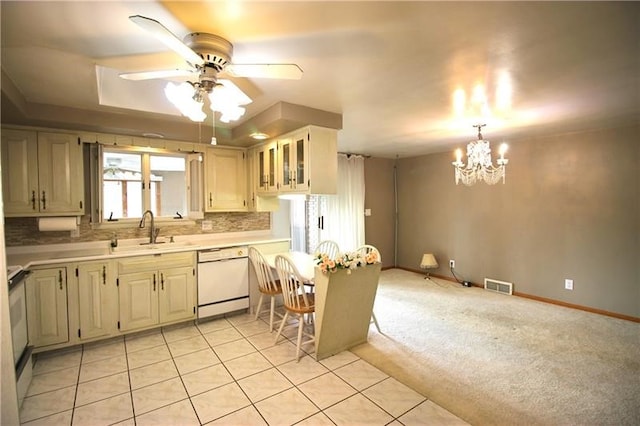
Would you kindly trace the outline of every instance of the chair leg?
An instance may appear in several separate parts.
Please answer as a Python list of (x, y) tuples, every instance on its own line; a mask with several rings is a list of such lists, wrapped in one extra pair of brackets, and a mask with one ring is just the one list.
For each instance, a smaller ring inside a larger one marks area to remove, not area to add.
[(263, 298), (264, 294), (262, 293), (261, 292), (260, 296), (256, 310), (255, 319), (256, 320), (257, 320), (263, 303)]
[(372, 321), (375, 325), (375, 326), (379, 333), (381, 333), (381, 331), (378, 323), (374, 312), (372, 312)]
[(274, 331), (273, 330), (273, 326), (275, 307), (275, 298), (273, 295), (269, 298), (271, 299), (270, 304), (270, 323), (269, 321), (270, 328), (270, 332)]
[(301, 344), (303, 331), (304, 323), (305, 323), (303, 314), (299, 314), (299, 323), (296, 350), (296, 360), (299, 361), (300, 359), (299, 353), (300, 353)]
[(283, 318), (274, 341), (274, 344), (276, 344), (284, 326), (288, 317), (289, 312), (285, 310), (285, 314)]

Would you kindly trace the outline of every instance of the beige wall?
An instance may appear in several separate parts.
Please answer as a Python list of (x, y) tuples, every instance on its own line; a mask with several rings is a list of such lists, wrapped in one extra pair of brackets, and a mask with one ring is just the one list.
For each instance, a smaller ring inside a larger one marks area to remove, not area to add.
[(365, 167), (365, 209), (371, 209), (371, 216), (365, 216), (365, 242), (377, 247), (381, 254), (383, 268), (395, 266), (395, 255), (395, 231), (394, 227), (395, 217), (394, 184), (394, 170), (395, 160), (376, 158), (367, 158), (364, 163)]
[[(463, 279), (482, 284), (485, 277), (512, 282), (517, 292), (640, 318), (640, 126), (509, 141), (507, 183), (491, 186), (481, 183), (468, 187), (455, 185), (451, 152), (398, 160), (398, 267), (417, 269), (423, 252), (433, 252), (441, 266), (435, 273), (449, 276), (448, 259), (456, 259), (456, 270)], [(367, 172), (367, 198), (372, 190), (370, 186), (384, 178)], [(564, 290), (564, 278), (574, 279), (574, 291)], [(378, 234), (367, 225), (367, 238), (378, 239)], [(375, 229), (385, 226), (392, 228), (394, 221), (388, 220), (385, 225), (376, 222)]]

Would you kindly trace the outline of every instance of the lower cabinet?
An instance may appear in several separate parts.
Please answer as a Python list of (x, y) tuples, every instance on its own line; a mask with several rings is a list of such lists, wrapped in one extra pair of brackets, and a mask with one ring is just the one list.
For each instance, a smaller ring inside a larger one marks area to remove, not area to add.
[(159, 322), (166, 323), (195, 318), (196, 308), (196, 287), (195, 270), (193, 266), (191, 267), (180, 267), (160, 270), (159, 314)]
[(124, 274), (119, 276), (118, 280), (119, 293), (120, 317), (119, 326), (120, 330), (125, 331), (146, 327), (158, 324), (158, 306), (157, 273), (139, 272), (141, 273)]
[(179, 253), (175, 254), (136, 257), (123, 259), (118, 262), (118, 288), (120, 313), (119, 318), (119, 327), (121, 331), (128, 331), (177, 322), (196, 318), (196, 295), (195, 260), (194, 253)]
[(26, 280), (27, 316), (29, 343), (34, 346), (39, 347), (64, 343), (69, 341), (68, 315), (67, 304), (67, 267), (33, 270)]
[(77, 286), (78, 326), (77, 336), (81, 340), (92, 339), (100, 337), (108, 337), (117, 331), (118, 306), (117, 301), (117, 288), (112, 277), (111, 262), (88, 262), (78, 264), (76, 268)]

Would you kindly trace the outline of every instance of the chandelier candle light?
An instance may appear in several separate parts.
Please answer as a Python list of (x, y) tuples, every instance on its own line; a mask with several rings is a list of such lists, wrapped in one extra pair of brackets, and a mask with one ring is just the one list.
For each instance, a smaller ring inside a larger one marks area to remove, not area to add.
[(468, 161), (466, 167), (462, 160), (462, 153), (461, 149), (456, 149), (456, 161), (451, 162), (455, 169), (455, 174), (456, 186), (462, 181), (464, 185), (469, 186), (474, 185), (477, 181), (481, 180), (490, 185), (494, 185), (501, 180), (505, 184), (506, 166), (509, 160), (503, 157), (507, 149), (507, 145), (503, 143), (500, 147), (499, 153), (501, 157), (496, 160), (497, 167), (493, 165), (491, 155), (491, 150), (489, 141), (483, 139), (481, 132), (481, 128), (485, 126), (484, 123), (472, 126), (478, 128), (478, 140), (469, 142), (467, 146), (467, 157)]

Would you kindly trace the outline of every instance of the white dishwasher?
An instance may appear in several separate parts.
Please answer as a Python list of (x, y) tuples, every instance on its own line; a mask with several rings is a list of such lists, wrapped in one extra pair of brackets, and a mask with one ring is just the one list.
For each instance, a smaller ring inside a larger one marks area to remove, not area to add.
[(236, 246), (216, 249), (198, 250), (198, 319), (249, 308), (249, 273), (248, 250), (247, 246)]

